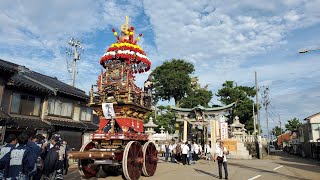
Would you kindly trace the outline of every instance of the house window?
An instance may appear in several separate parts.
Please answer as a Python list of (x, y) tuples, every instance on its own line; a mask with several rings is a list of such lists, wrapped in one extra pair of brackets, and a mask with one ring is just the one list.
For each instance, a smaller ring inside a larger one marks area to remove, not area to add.
[(41, 99), (37, 97), (29, 95), (23, 94), (13, 93), (12, 97), (12, 101), (10, 111), (12, 113), (30, 116), (38, 116), (40, 115), (40, 111)]
[(57, 99), (49, 98), (48, 103), (48, 114), (50, 115), (54, 115), (66, 117), (70, 117), (72, 116), (73, 108), (73, 104), (72, 102), (68, 102), (62, 101)]
[(87, 107), (81, 107), (80, 120), (91, 121), (92, 113), (92, 109)]

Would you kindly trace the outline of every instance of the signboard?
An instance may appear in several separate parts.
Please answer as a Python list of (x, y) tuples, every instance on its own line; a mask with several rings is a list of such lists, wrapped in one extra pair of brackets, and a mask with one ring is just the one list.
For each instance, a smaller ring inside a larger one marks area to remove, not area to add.
[(106, 119), (111, 119), (115, 117), (115, 112), (114, 110), (113, 103), (102, 103), (102, 107), (103, 113)]
[(211, 139), (213, 142), (211, 143), (216, 142), (217, 139), (220, 139), (219, 124), (219, 122), (215, 120), (210, 120), (210, 127)]
[(226, 140), (222, 142), (224, 142), (224, 147), (226, 147), (228, 151), (235, 151), (236, 153), (237, 149), (237, 141), (230, 140)]
[(224, 122), (222, 122), (221, 124), (220, 122), (221, 136), (221, 140), (228, 139), (228, 123)]

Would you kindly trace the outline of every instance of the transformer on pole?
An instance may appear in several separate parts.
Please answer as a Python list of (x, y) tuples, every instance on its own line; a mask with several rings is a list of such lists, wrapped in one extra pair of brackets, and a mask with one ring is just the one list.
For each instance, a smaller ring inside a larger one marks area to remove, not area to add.
[[(69, 73), (72, 73), (72, 84), (73, 88), (75, 86), (76, 70), (76, 62), (80, 60), (81, 51), (83, 51), (83, 46), (82, 48), (81, 43), (80, 41), (73, 38), (71, 38), (68, 43), (69, 47), (66, 49), (67, 61), (67, 68)], [(72, 59), (72, 68), (70, 72), (70, 62), (68, 61), (68, 57), (71, 57)]]

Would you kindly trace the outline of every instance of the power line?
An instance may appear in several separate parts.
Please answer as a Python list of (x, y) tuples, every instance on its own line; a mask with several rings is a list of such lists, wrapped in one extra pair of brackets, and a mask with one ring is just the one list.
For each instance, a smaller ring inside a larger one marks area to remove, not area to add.
[(279, 122), (277, 122), (272, 118), (277, 118), (269, 113), (269, 117), (273, 122), (277, 124)]

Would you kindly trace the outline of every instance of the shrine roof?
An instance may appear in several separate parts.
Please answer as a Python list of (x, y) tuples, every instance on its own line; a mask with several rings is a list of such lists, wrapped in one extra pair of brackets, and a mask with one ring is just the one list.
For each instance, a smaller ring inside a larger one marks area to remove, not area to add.
[(206, 108), (202, 106), (198, 106), (193, 108), (184, 108), (174, 107), (174, 106), (170, 108), (176, 111), (188, 112), (196, 110), (201, 110), (205, 112), (211, 112), (209, 111), (213, 112), (216, 111), (227, 110), (233, 108), (235, 106), (235, 102), (230, 104), (229, 104), (225, 106), (219, 107), (210, 108)]

